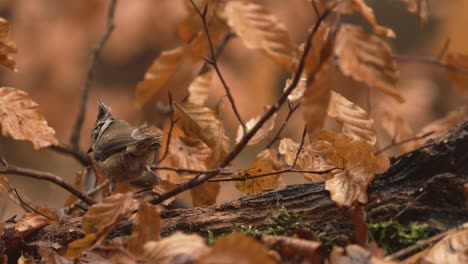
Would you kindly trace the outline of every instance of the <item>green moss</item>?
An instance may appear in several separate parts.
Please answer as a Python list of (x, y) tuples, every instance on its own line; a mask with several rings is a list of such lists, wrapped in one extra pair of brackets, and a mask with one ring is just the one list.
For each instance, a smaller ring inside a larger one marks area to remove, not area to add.
[(369, 236), (369, 240), (375, 240), (379, 246), (385, 249), (387, 253), (391, 253), (424, 240), (446, 229), (440, 224), (434, 226), (424, 223), (412, 222), (407, 225), (406, 226), (394, 221), (385, 221), (381, 222), (368, 224)]
[(215, 240), (215, 238), (213, 232), (210, 230), (208, 230), (207, 237), (207, 242), (208, 246), (212, 246), (214, 244)]

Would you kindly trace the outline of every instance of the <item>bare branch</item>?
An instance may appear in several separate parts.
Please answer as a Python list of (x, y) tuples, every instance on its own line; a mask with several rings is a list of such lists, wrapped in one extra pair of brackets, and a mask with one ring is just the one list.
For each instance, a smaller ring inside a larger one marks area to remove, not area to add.
[(454, 65), (448, 64), (442, 61), (438, 58), (422, 56), (405, 55), (393, 54), (394, 58), (400, 61), (407, 62), (421, 63), (426, 64), (430, 64), (447, 69), (448, 70), (457, 72), (468, 75), (468, 68), (462, 68)]
[(443, 57), (446, 53), (450, 45), (451, 41), (451, 39), (449, 38), (447, 38), (442, 47), (437, 57), (438, 60), (442, 60)]
[(225, 175), (229, 175), (233, 173), (236, 173), (236, 171), (223, 171), (218, 169), (208, 170), (198, 170), (183, 168), (174, 167), (166, 166), (151, 166), (150, 168), (155, 171), (160, 170), (165, 170), (177, 172), (179, 174), (198, 174), (215, 173)]
[(60, 219), (53, 218), (42, 213), (31, 206), (24, 201), (19, 194), (15, 188), (13, 188), (13, 190), (21, 204), (26, 207), (30, 209), (32, 211), (48, 219), (58, 222), (59, 220)]
[(267, 148), (271, 148), (274, 143), (280, 138), (282, 132), (286, 127), (289, 121), (292, 116), (300, 106), (300, 103), (299, 103), (294, 106), (289, 102), (288, 101), (289, 111), (279, 130), (277, 132), (273, 138), (268, 144), (266, 147)]
[(378, 155), (388, 150), (393, 147), (404, 144), (409, 142), (414, 141), (425, 138), (433, 134), (434, 132), (435, 131), (431, 131), (422, 135), (399, 141), (395, 141), (395, 139), (396, 137), (393, 138), (391, 143), (383, 148), (375, 152), (375, 155)]
[(3, 168), (0, 168), (0, 172), (1, 174), (25, 176), (39, 180), (42, 180), (50, 182), (61, 187), (77, 197), (89, 205), (95, 204), (96, 203), (91, 197), (77, 189), (73, 186), (67, 183), (60, 177), (54, 174), (48, 172), (44, 172), (27, 168), (18, 167), (13, 165), (9, 165)]
[(81, 163), (84, 167), (85, 166), (89, 165), (86, 155), (82, 150), (78, 148), (79, 149), (72, 148), (71, 146), (57, 145), (53, 145), (49, 148), (52, 150), (58, 153), (59, 153), (65, 154), (71, 156)]
[(296, 173), (301, 173), (322, 174), (326, 174), (331, 172), (337, 169), (342, 169), (340, 168), (333, 168), (321, 171), (304, 170), (300, 170), (291, 168), (286, 168), (288, 169), (279, 170), (261, 174), (249, 176), (250, 177), (234, 178), (231, 177), (227, 178), (217, 178), (208, 180), (208, 182), (222, 182), (241, 181), (245, 181), (258, 178), (269, 176), (282, 173), (289, 173), (287, 172)]
[(305, 142), (305, 138), (307, 134), (307, 127), (305, 126), (303, 130), (303, 131), (300, 144), (294, 159), (293, 163), (291, 165), (291, 169), (293, 169), (296, 165), (298, 159), (303, 148)]
[(208, 7), (206, 4), (203, 14), (200, 10), (192, 0), (190, 0), (192, 5), (201, 18), (207, 38), (209, 46), (211, 57), (207, 62), (214, 68), (223, 86), (227, 96), (229, 100), (234, 113), (239, 122), (243, 128), (244, 134), (246, 134), (246, 126), (237, 108), (233, 97), (231, 91), (224, 78), (218, 66), (216, 57), (216, 53), (214, 47), (209, 31), (208, 24), (206, 18), (206, 14)]
[[(304, 68), (305, 63), (305, 59), (312, 46), (312, 38), (316, 33), (321, 23), (327, 18), (330, 13), (330, 10), (326, 10), (322, 15), (318, 17), (312, 31), (308, 37), (304, 49), (304, 51), (300, 59), (292, 80), (290, 84), (280, 97), (275, 104), (272, 105), (251, 130), (244, 134), (241, 140), (225, 158), (225, 159), (218, 164), (218, 168), (223, 168), (230, 164), (244, 148), (250, 140), (255, 134), (283, 105), (286, 102), (289, 95), (295, 88), (299, 82), (300, 77)], [(180, 185), (176, 188), (163, 194), (158, 197), (153, 198), (150, 202), (156, 204), (157, 204), (186, 190), (193, 188), (207, 181), (217, 175), (216, 171), (202, 174), (194, 179)]]
[(108, 39), (115, 26), (114, 23), (114, 17), (117, 1), (118, 0), (111, 0), (108, 11), (107, 24), (105, 29), (102, 35), (97, 44), (91, 53), (90, 58), (87, 69), (84, 83), (82, 87), (81, 99), (80, 104), (80, 108), (70, 139), (70, 145), (72, 149), (79, 150), (79, 144), (82, 126), (83, 126), (86, 109), (86, 106), (90, 88), (91, 81), (93, 77), (93, 72), (100, 53), (104, 45)]

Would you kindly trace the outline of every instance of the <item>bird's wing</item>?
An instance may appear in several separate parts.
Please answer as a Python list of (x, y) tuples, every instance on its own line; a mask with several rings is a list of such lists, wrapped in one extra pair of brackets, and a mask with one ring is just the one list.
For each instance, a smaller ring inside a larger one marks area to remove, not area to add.
[(113, 139), (108, 141), (108, 142), (101, 144), (98, 148), (93, 151), (93, 155), (95, 160), (100, 161), (107, 159), (110, 156), (116, 153), (125, 149), (129, 146), (138, 143), (140, 140), (130, 136), (126, 136), (128, 137), (122, 137)]

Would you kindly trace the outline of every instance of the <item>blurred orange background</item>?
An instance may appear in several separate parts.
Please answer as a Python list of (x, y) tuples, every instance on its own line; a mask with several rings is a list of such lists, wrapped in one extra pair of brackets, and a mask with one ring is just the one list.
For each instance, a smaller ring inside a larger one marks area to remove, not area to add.
[[(0, 79), (3, 86), (10, 86), (27, 91), (33, 100), (39, 104), (50, 126), (54, 128), (60, 142), (67, 143), (79, 108), (79, 99), (89, 57), (105, 26), (109, 1), (0, 0), (0, 16), (10, 21), (10, 38), (16, 43), (19, 53), (15, 56), (19, 72), (14, 73), (0, 66)], [(106, 104), (111, 106), (115, 115), (135, 125), (145, 122), (153, 123), (159, 118), (155, 100), (142, 110), (136, 108), (134, 94), (136, 84), (141, 80), (150, 64), (162, 51), (174, 48), (181, 44), (177, 31), (178, 24), (183, 21), (188, 12), (182, 0), (119, 0), (115, 16), (115, 29), (104, 47), (94, 73), (80, 145), (85, 151), (90, 145), (90, 131), (97, 113), (97, 99), (101, 98)], [(380, 24), (394, 28), (398, 39), (391, 41), (396, 53), (432, 56), (436, 56), (446, 40), (450, 39), (450, 50), (468, 54), (468, 35), (466, 31), (468, 24), (468, 0), (430, 1), (431, 17), (427, 25), (421, 26), (416, 16), (407, 12), (405, 6), (399, 1), (365, 1), (373, 6)], [(241, 114), (246, 120), (263, 113), (263, 107), (274, 102), (281, 92), (288, 73), (259, 52), (246, 49), (239, 39), (233, 38), (219, 58), (221, 70), (231, 88)], [(434, 66), (409, 63), (400, 63), (401, 77), (398, 87), (407, 98), (407, 103), (400, 105), (398, 110), (402, 112), (416, 131), (430, 121), (442, 116), (448, 111), (467, 102), (456, 94), (448, 81), (445, 70)], [(34, 152), (29, 143), (17, 142), (0, 137), (0, 152), (10, 163), (55, 173), (71, 183), (81, 165), (69, 157), (46, 150)], [(307, 29), (313, 22), (315, 17), (312, 6), (305, 0), (277, 1), (276, 0), (255, 1), (262, 4), (287, 25), (292, 42), (298, 45), (305, 39)], [(68, 193), (51, 184), (17, 176), (9, 176), (10, 183), (38, 204), (50, 207), (62, 207)], [(192, 66), (185, 65), (164, 89), (157, 96), (157, 100), (167, 103), (167, 90), (172, 91), (175, 100), (181, 100), (200, 65)], [(343, 77), (333, 88), (364, 108), (369, 110), (368, 88)], [(0, 216), (2, 221), (21, 211), (5, 195), (0, 195)], [(298, 139), (302, 124), (302, 114), (297, 112), (283, 136)], [(215, 77), (209, 104), (214, 105), (221, 99), (227, 102), (220, 81)], [(234, 166), (241, 167), (246, 164), (262, 149), (258, 146), (246, 148)], [(227, 122), (229, 137), (234, 138), (238, 123), (227, 103), (224, 118)], [(224, 184), (218, 202), (240, 195), (229, 184)], [(367, 25), (360, 16), (354, 15), (344, 19), (358, 24)], [(371, 105), (378, 103), (382, 95), (372, 90)], [(389, 139), (382, 135), (378, 144), (383, 147)], [(282, 110), (277, 120), (282, 120), (287, 112)], [(285, 182), (301, 181), (301, 177), (295, 177)]]

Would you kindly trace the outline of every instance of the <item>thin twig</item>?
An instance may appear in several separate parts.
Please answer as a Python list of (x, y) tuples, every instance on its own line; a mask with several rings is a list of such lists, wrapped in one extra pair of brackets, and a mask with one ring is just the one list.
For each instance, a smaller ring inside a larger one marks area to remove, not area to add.
[(423, 139), (433, 134), (434, 132), (435, 131), (430, 131), (432, 132), (429, 132), (419, 136), (417, 136), (403, 140), (399, 141), (395, 141), (395, 139), (396, 137), (393, 138), (391, 143), (383, 148), (375, 152), (375, 155), (378, 155), (388, 150), (393, 147), (401, 145), (409, 142), (414, 141), (421, 139)]
[(72, 156), (84, 166), (90, 165), (89, 164), (86, 155), (82, 150), (73, 148), (69, 146), (58, 145), (54, 145), (50, 147), (50, 149), (56, 152)]
[(240, 181), (244, 181), (263, 177), (284, 173), (300, 173), (321, 174), (326, 174), (331, 172), (337, 169), (342, 169), (340, 168), (333, 168), (321, 171), (303, 170), (296, 169), (290, 168), (286, 168), (288, 169), (284, 169), (256, 175), (249, 175), (248, 177), (234, 178), (231, 177), (227, 178), (221, 178), (209, 179), (208, 182), (225, 182)]
[(442, 60), (443, 57), (446, 53), (450, 45), (451, 41), (451, 39), (449, 38), (447, 38), (439, 53), (437, 57), (438, 60)]
[[(83, 203), (82, 201), (77, 201), (72, 204), (62, 209), (66, 214), (70, 214), (74, 209), (78, 207), (84, 211), (88, 210), (87, 209)], [(109, 180), (107, 180), (87, 192), (86, 194), (90, 196), (94, 196), (96, 193), (100, 191), (104, 188), (110, 184)]]
[(165, 159), (169, 152), (169, 147), (171, 139), (174, 126), (176, 122), (174, 118), (173, 100), (171, 92), (169, 90), (168, 94), (170, 109), (170, 127), (168, 133), (165, 150), (162, 156), (157, 162), (156, 164), (158, 164), (162, 162)]
[(48, 219), (58, 222), (60, 220), (46, 215), (37, 210), (25, 202), (21, 197), (15, 188), (13, 188), (13, 190), (20, 202), (23, 206), (25, 206), (34, 212)]
[(193, 1), (194, 0), (190, 0), (191, 3), (195, 10), (201, 18), (203, 24), (204, 30), (206, 34), (209, 46), (211, 58), (205, 61), (212, 66), (215, 70), (223, 86), (227, 96), (229, 100), (233, 111), (235, 115), (242, 127), (245, 135), (247, 130), (245, 123), (242, 118), (237, 108), (233, 97), (231, 91), (224, 78), (218, 66), (215, 52), (214, 47), (209, 31), (208, 24), (206, 19), (206, 15), (208, 8), (207, 4), (202, 12)]
[(294, 106), (288, 101), (289, 111), (279, 130), (277, 132), (273, 138), (268, 144), (266, 147), (267, 148), (271, 148), (274, 143), (280, 138), (281, 134), (286, 127), (289, 121), (292, 116), (300, 106), (300, 103), (299, 103)]
[(464, 74), (468, 74), (468, 68), (462, 68), (454, 65), (448, 64), (443, 62), (437, 58), (421, 56), (405, 55), (393, 54), (393, 57), (398, 60), (402, 61), (419, 63), (430, 64), (447, 69), (447, 70), (454, 71)]
[[(221, 54), (226, 46), (232, 38), (236, 37), (236, 35), (234, 32), (230, 31), (223, 36), (223, 38), (216, 48), (215, 51), (215, 57), (218, 58)], [(206, 61), (205, 61), (201, 68), (200, 69), (197, 75), (201, 75), (205, 73), (209, 70), (210, 63)]]
[(291, 165), (291, 169), (295, 169), (293, 168), (295, 167), (301, 152), (303, 148), (305, 142), (305, 138), (307, 134), (307, 128), (305, 125), (303, 131), (300, 144), (298, 149), (295, 155), (293, 163)]
[[(217, 168), (223, 168), (230, 164), (238, 155), (242, 151), (249, 141), (255, 134), (283, 105), (286, 102), (289, 95), (296, 87), (299, 82), (304, 66), (306, 57), (312, 46), (312, 38), (316, 33), (321, 23), (327, 18), (330, 13), (330, 10), (326, 10), (322, 15), (318, 17), (313, 29), (306, 41), (306, 43), (293, 78), (290, 84), (280, 97), (275, 104), (272, 105), (268, 110), (260, 119), (253, 128), (246, 133), (244, 135), (240, 141), (226, 157), (218, 164)], [(152, 199), (150, 202), (156, 204), (160, 203), (167, 199), (187, 190), (197, 186), (207, 181), (217, 175), (215, 172), (203, 174), (190, 181), (181, 184), (176, 188)]]
[(179, 174), (198, 174), (211, 173), (215, 173), (223, 175), (229, 175), (237, 172), (231, 171), (225, 171), (217, 169), (209, 170), (199, 170), (183, 168), (174, 167), (166, 166), (151, 166), (150, 168), (155, 171), (160, 170), (165, 170), (177, 172)]
[(72, 149), (79, 150), (79, 145), (80, 137), (86, 111), (86, 106), (90, 88), (91, 82), (93, 75), (94, 69), (100, 53), (104, 45), (108, 39), (115, 26), (114, 23), (114, 17), (117, 1), (118, 0), (111, 0), (108, 11), (107, 24), (105, 29), (102, 35), (97, 44), (90, 55), (90, 59), (87, 68), (85, 80), (82, 89), (80, 105), (80, 109), (78, 113), (74, 127), (70, 139), (70, 145)]
[(3, 168), (0, 168), (0, 174), (7, 174), (11, 175), (11, 174), (29, 177), (34, 179), (47, 181), (55, 184), (61, 187), (77, 197), (89, 205), (95, 204), (96, 203), (91, 197), (77, 189), (73, 186), (67, 183), (60, 177), (52, 173), (39, 171), (27, 168), (18, 167), (13, 165), (9, 165)]

